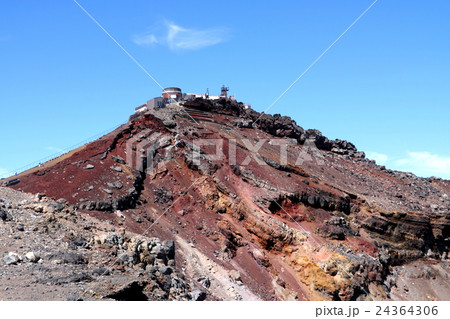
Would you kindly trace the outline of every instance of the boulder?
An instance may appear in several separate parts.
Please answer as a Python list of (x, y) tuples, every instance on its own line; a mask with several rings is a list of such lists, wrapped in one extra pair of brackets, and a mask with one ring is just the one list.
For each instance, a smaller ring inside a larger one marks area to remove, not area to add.
[(170, 260), (175, 258), (175, 245), (173, 240), (165, 240), (162, 245), (165, 253), (168, 259)]
[(107, 268), (97, 268), (92, 271), (92, 275), (95, 276), (109, 276), (111, 274), (109, 269)]
[(84, 255), (72, 252), (64, 251), (60, 251), (52, 253), (48, 256), (48, 259), (58, 264), (87, 264), (88, 260)]
[(159, 271), (161, 272), (161, 274), (165, 275), (169, 275), (173, 273), (173, 268), (172, 268), (168, 266), (164, 266), (162, 267), (161, 267)]
[(33, 263), (37, 263), (40, 259), (40, 258), (36, 253), (32, 252), (28, 252), (25, 256), (27, 260), (28, 260)]
[(124, 239), (122, 235), (115, 233), (109, 233), (102, 235), (95, 239), (100, 244), (108, 244), (114, 246), (112, 247), (116, 247), (120, 248), (124, 243)]
[(10, 221), (12, 220), (12, 216), (5, 210), (4, 211), (1, 207), (0, 210), (0, 220), (6, 221)]
[(121, 157), (119, 156), (115, 156), (113, 155), (111, 156), (114, 161), (120, 164), (125, 164), (125, 160)]
[(7, 256), (6, 254), (3, 258), (3, 262), (4, 260), (5, 265), (13, 265), (17, 264), (22, 261), (22, 258), (17, 254), (13, 252), (9, 252)]
[(169, 119), (167, 119), (163, 121), (163, 124), (168, 128), (175, 128), (177, 125), (178, 124), (174, 121)]
[(239, 271), (235, 270), (231, 270), (230, 272), (230, 276), (232, 280), (236, 282), (241, 281), (242, 281), (241, 279), (241, 275)]
[(195, 290), (189, 294), (191, 298), (191, 300), (196, 301), (203, 301), (205, 300), (207, 295), (206, 294), (205, 292), (199, 290)]
[(73, 242), (74, 245), (78, 247), (84, 248), (88, 248), (89, 246), (89, 244), (85, 238), (81, 237), (77, 237)]
[(210, 287), (211, 283), (209, 277), (205, 276), (201, 276), (201, 277), (197, 279), (197, 282), (201, 284), (204, 288), (208, 289)]
[(144, 292), (145, 287), (148, 283), (145, 281), (140, 281), (136, 280), (128, 283), (124, 285), (110, 294), (104, 297), (114, 299), (120, 301), (147, 301), (148, 299)]

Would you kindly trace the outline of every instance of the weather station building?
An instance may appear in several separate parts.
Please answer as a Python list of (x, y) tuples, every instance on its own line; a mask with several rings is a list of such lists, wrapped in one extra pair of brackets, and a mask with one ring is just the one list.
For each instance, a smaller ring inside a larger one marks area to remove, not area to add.
[(167, 99), (180, 100), (182, 99), (183, 95), (182, 96), (182, 91), (180, 88), (174, 87), (171, 87), (163, 89), (162, 93), (162, 97)]
[(191, 93), (183, 93), (181, 89), (177, 87), (170, 87), (163, 89), (162, 93), (160, 97), (156, 97), (152, 99), (147, 101), (147, 103), (135, 108), (135, 113), (144, 112), (150, 109), (157, 108), (165, 107), (172, 104), (195, 99), (200, 98), (212, 100), (227, 99), (234, 100), (234, 96), (228, 96), (229, 88), (225, 86), (221, 86), (221, 95), (210, 95), (208, 90), (205, 94)]

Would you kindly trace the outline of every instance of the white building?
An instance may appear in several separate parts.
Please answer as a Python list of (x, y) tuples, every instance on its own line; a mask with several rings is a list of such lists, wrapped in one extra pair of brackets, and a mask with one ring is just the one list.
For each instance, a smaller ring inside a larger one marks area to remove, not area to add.
[(171, 103), (184, 101), (191, 100), (198, 98), (213, 100), (226, 99), (232, 99), (235, 97), (228, 97), (227, 95), (228, 87), (222, 86), (221, 91), (221, 95), (210, 95), (208, 91), (206, 94), (190, 93), (182, 93), (182, 89), (175, 87), (170, 87), (163, 89), (161, 97), (156, 97), (152, 99), (147, 101), (148, 102), (134, 109), (136, 113), (140, 112), (144, 112), (150, 109), (164, 107)]

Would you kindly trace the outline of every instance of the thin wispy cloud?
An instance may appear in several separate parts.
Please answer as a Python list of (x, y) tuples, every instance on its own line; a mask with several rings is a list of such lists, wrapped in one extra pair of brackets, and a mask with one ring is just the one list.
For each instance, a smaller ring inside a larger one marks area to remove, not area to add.
[(405, 172), (411, 172), (418, 176), (425, 177), (435, 176), (441, 178), (450, 179), (450, 157), (446, 157), (428, 152), (408, 152), (404, 155), (399, 157), (393, 158), (385, 154), (374, 152), (366, 152), (366, 157), (376, 161), (378, 165), (385, 165), (389, 168)]
[(162, 32), (151, 32), (144, 34), (132, 36), (135, 44), (142, 46), (150, 46), (158, 44), (162, 44), (168, 46), (172, 51), (181, 50), (196, 50), (215, 45), (225, 41), (228, 37), (228, 29), (223, 28), (196, 29), (183, 27), (171, 22), (165, 22), (164, 27)]
[(450, 179), (450, 157), (444, 157), (436, 154), (432, 154), (428, 152), (408, 152), (406, 158), (396, 160), (394, 164), (398, 167), (415, 172), (422, 176), (432, 176), (432, 175), (444, 178)]
[(450, 157), (447, 157), (427, 152), (408, 152), (403, 156), (393, 158), (388, 156), (388, 155), (376, 152), (366, 152), (366, 157), (370, 159), (375, 160), (378, 165), (385, 165), (392, 169), (402, 171), (411, 172), (418, 176), (425, 177), (435, 176), (441, 178), (450, 179)]
[(177, 49), (194, 50), (199, 49), (217, 44), (225, 40), (225, 34), (223, 29), (215, 29), (201, 30), (189, 29), (183, 28), (174, 24), (168, 24), (168, 31), (167, 40), (168, 44), (171, 49)]
[(133, 36), (133, 43), (134, 41), (137, 45), (144, 46), (149, 46), (158, 43), (158, 41), (155, 35), (151, 34), (147, 34), (149, 35), (137, 35)]

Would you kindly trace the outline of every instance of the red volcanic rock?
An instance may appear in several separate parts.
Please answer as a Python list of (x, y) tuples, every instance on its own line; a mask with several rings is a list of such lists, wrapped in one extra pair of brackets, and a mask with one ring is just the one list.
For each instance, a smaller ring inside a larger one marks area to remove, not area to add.
[(36, 170), (19, 175), (20, 183), (11, 187), (33, 193), (43, 193), (56, 199), (63, 198), (78, 211), (138, 234), (174, 241), (176, 249), (176, 264), (183, 267), (186, 280), (206, 294), (209, 300), (314, 300), (321, 299), (344, 300), (389, 299), (394, 280), (397, 266), (433, 260), (438, 263), (448, 263), (450, 220), (450, 182), (436, 178), (425, 179), (409, 174), (388, 170), (367, 159), (349, 141), (329, 140), (316, 130), (304, 130), (288, 117), (277, 115), (262, 115), (236, 102), (224, 100), (214, 102), (200, 99), (184, 103), (184, 107), (172, 106), (133, 115), (128, 123), (99, 139), (48, 163)]

